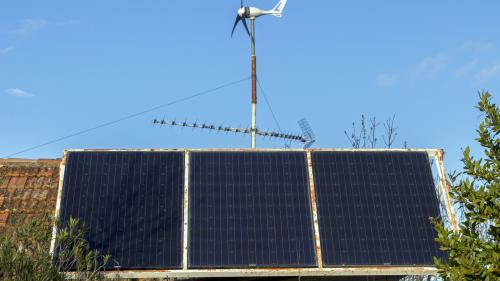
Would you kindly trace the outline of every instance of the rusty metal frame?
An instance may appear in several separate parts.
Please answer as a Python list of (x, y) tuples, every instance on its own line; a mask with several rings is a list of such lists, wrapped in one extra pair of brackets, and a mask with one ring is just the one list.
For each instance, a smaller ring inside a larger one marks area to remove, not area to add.
[[(251, 269), (210, 269), (200, 270), (196, 269), (186, 270), (158, 270), (136, 271), (110, 271), (104, 272), (105, 278), (116, 279), (121, 278), (132, 279), (136, 278), (147, 279), (176, 278), (206, 278), (247, 277), (275, 277), (312, 276), (316, 277), (325, 276), (382, 276), (437, 275), (437, 269), (434, 267), (340, 267), (336, 268), (273, 268)], [(68, 272), (67, 276), (71, 279), (76, 274)]]
[(458, 221), (457, 219), (453, 200), (450, 195), (450, 183), (447, 177), (446, 172), (444, 165), (444, 150), (441, 149), (433, 151), (432, 156), (434, 158), (437, 170), (438, 176), (438, 195), (441, 195), (443, 198), (446, 211), (447, 218), (449, 223), (450, 230), (457, 231), (459, 228)]
[(316, 190), (315, 185), (313, 168), (311, 152), (307, 150), (306, 154), (307, 158), (307, 165), (309, 180), (311, 207), (313, 221), (314, 233), (314, 238), (316, 253), (316, 260), (319, 269), (323, 268), (323, 262), (321, 248), (321, 242), (319, 228), (319, 224), (317, 208)]
[[(444, 153), (442, 149), (73, 149), (64, 151), (60, 167), (59, 183), (55, 214), (56, 219), (59, 216), (65, 167), (68, 152), (87, 152), (106, 151), (117, 152), (122, 151), (153, 152), (184, 152), (184, 164), (185, 168), (184, 179), (183, 225), (182, 260), (182, 270), (168, 270), (106, 271), (102, 273), (108, 278), (185, 278), (208, 277), (262, 277), (285, 276), (388, 276), (417, 275), (437, 275), (437, 268), (430, 266), (372, 266), (350, 267), (323, 267), (316, 200), (316, 193), (311, 153), (319, 151), (376, 152), (426, 152), (430, 159), (434, 157), (439, 177), (438, 188), (445, 204), (447, 216), (450, 222), (450, 227), (454, 230), (458, 229), (458, 225), (452, 199), (449, 194), (449, 183), (447, 179), (443, 161)], [(215, 152), (279, 152), (288, 151), (305, 152), (307, 157), (307, 170), (309, 178), (309, 185), (316, 251), (317, 267), (313, 268), (266, 268), (250, 269), (246, 268), (240, 269), (189, 269), (188, 260), (189, 251), (188, 247), (189, 233), (189, 165), (191, 152)], [(57, 233), (55, 223), (54, 225), (50, 250), (53, 255)], [(71, 279), (75, 274), (68, 271), (67, 277)]]

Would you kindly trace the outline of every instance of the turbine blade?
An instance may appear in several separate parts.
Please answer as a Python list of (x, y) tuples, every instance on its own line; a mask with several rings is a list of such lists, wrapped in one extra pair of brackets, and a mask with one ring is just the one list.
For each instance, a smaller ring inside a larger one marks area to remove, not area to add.
[(234, 24), (231, 35), (232, 38), (234, 33), (234, 32), (236, 28), (236, 27), (241, 19), (241, 18), (238, 14)]
[(244, 18), (243, 17), (242, 21), (246, 31), (248, 35), (248, 36), (252, 37), (251, 36), (248, 26), (246, 22), (246, 19)]
[(240, 8), (243, 8), (243, 0), (240, 0)]

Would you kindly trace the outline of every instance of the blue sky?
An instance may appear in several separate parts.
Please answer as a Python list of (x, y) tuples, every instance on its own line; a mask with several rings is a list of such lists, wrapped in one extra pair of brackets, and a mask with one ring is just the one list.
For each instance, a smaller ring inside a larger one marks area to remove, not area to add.
[[(477, 91), (484, 89), (498, 95), (500, 90), (500, 1), (309, 1), (289, 0), (283, 19), (262, 18), (257, 21), (258, 76), (283, 130), (299, 131), (296, 121), (306, 116), (317, 135), (316, 147), (349, 147), (344, 131), (363, 114), (376, 117), (381, 121), (395, 114), (399, 134), (394, 147), (402, 147), (404, 141), (414, 148), (445, 148), (448, 169), (460, 169), (461, 148), (473, 142), (480, 115), (473, 107), (477, 100)], [(32, 146), (208, 89), (250, 76), (249, 41), (240, 27), (231, 40), (230, 33), (239, 1), (179, 1), (2, 1), (0, 8), (0, 158)], [(66, 148), (152, 148), (203, 147), (249, 147), (250, 137), (154, 127), (151, 122), (155, 117), (247, 127), (250, 123), (250, 80), (211, 94), (150, 113), (16, 156), (26, 158), (58, 158)], [(277, 128), (261, 95), (258, 107), (258, 128)], [(258, 139), (258, 147), (283, 147), (283, 142)], [(259, 0), (246, 3), (264, 8), (272, 8), (276, 0)]]

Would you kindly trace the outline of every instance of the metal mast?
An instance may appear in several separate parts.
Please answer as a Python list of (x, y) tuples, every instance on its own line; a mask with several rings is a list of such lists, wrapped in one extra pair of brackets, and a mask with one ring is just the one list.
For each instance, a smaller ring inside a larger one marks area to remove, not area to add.
[[(251, 40), (251, 44), (252, 80), (252, 112), (251, 141), (251, 148), (254, 149), (256, 148), (256, 134), (257, 132), (256, 119), (257, 91), (257, 79), (256, 66), (255, 43), (255, 18), (265, 15), (271, 15), (276, 17), (281, 18), (283, 10), (288, 0), (280, 0), (273, 9), (269, 10), (262, 10), (255, 7), (243, 6), (243, 0), (240, 0), (240, 7), (237, 12), (237, 16), (231, 33), (231, 37), (234, 33), (235, 29), (240, 21), (242, 22), (247, 32), (250, 36)], [(251, 23), (251, 31), (249, 31), (247, 26), (246, 19), (250, 19)]]
[(254, 149), (256, 148), (256, 131), (257, 129), (256, 124), (257, 90), (257, 78), (256, 65), (255, 42), (255, 17), (250, 18), (251, 24), (251, 52), (252, 74), (252, 112), (251, 135), (251, 148)]

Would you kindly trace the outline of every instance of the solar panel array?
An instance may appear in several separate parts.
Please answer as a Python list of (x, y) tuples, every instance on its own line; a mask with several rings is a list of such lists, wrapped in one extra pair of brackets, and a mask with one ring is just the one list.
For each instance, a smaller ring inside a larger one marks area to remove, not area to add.
[[(76, 216), (88, 227), (87, 238), (91, 247), (111, 256), (122, 269), (181, 269), (183, 258), (183, 224), (187, 222), (187, 265), (188, 269), (265, 268), (295, 268), (314, 267), (318, 266), (310, 189), (315, 188), (322, 259), (324, 266), (393, 266), (431, 265), (433, 256), (443, 257), (433, 240), (435, 235), (428, 218), (440, 216), (432, 174), (427, 153), (405, 152), (341, 152), (311, 151), (314, 186), (310, 186), (306, 151), (190, 151), (189, 170), (185, 171), (185, 152), (169, 151), (146, 152), (132, 151), (71, 152), (67, 154), (60, 208), (60, 218), (63, 223)], [(188, 221), (183, 221), (184, 184), (186, 179), (188, 188)]]

